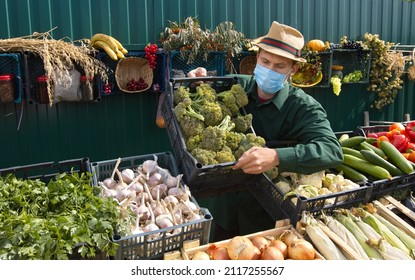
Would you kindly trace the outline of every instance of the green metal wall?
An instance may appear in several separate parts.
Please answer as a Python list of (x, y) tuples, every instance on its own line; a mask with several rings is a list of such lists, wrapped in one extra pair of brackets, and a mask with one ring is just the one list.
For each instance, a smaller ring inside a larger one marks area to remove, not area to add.
[[(53, 29), (52, 36), (56, 39), (68, 37), (74, 40), (91, 37), (95, 33), (102, 32), (116, 37), (129, 50), (142, 50), (148, 42), (158, 43), (159, 34), (170, 21), (181, 21), (190, 16), (197, 16), (202, 25), (212, 29), (220, 22), (231, 21), (249, 38), (254, 38), (265, 34), (273, 20), (293, 26), (302, 31), (306, 40), (317, 38), (337, 43), (344, 34), (350, 39), (360, 39), (365, 32), (379, 35), (382, 40), (408, 45), (415, 45), (415, 3), (400, 0), (164, 0), (0, 0), (0, 38), (10, 38), (28, 35), (34, 32), (45, 32)], [(50, 108), (46, 105), (27, 104), (24, 99), (21, 104), (0, 104), (0, 168), (53, 160), (62, 160), (87, 156), (95, 161), (115, 158), (121, 156), (138, 155), (170, 150), (166, 132), (155, 125), (157, 94), (143, 93), (139, 94), (118, 94), (102, 98), (98, 103), (62, 103)], [(379, 111), (369, 108), (375, 96), (365, 90), (366, 85), (344, 85), (340, 96), (336, 97), (327, 87), (306, 90), (326, 107), (333, 129), (337, 131), (351, 130), (363, 124), (363, 111), (369, 111), (371, 120), (402, 121), (404, 114), (415, 115), (414, 82), (406, 80), (404, 87), (399, 93), (395, 103)]]

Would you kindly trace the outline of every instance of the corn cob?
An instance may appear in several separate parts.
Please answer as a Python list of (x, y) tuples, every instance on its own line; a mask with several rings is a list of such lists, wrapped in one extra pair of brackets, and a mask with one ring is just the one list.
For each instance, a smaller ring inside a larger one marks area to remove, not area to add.
[(393, 246), (400, 249), (409, 256), (410, 256), (411, 252), (407, 246), (387, 227), (382, 223), (372, 214), (362, 208), (359, 208), (358, 211), (365, 223), (369, 224), (371, 227), (375, 229), (377, 233), (378, 233), (387, 241)]
[(322, 230), (317, 224), (316, 220), (313, 217), (305, 227), (307, 234), (320, 253), (328, 260), (346, 260), (346, 258), (333, 242)]
[(382, 260), (383, 258), (377, 249), (371, 246), (367, 243), (368, 239), (367, 237), (352, 219), (351, 217), (346, 214), (339, 214), (334, 217), (338, 220), (338, 221), (346, 227), (356, 238), (368, 256), (370, 260)]
[(415, 257), (415, 239), (414, 239), (402, 230), (387, 220), (377, 213), (372, 214), (381, 222), (393, 232), (409, 249), (411, 252), (410, 256), (413, 258)]
[(379, 247), (379, 251), (385, 260), (412, 260), (412, 258), (406, 254), (401, 250), (400, 249), (393, 246), (385, 240), (383, 238), (380, 242)]
[(361, 259), (365, 260), (369, 260), (370, 259), (368, 255), (367, 254), (354, 235), (341, 223), (337, 220), (332, 217), (328, 216), (327, 215), (326, 223), (329, 228), (334, 232), (343, 240), (354, 250), (360, 255)]

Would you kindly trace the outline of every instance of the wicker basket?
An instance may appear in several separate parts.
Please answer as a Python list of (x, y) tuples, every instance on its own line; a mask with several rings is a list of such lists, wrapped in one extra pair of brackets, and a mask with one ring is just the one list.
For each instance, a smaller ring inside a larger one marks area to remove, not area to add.
[[(129, 57), (122, 59), (118, 62), (116, 67), (115, 76), (116, 82), (120, 90), (129, 93), (133, 93), (142, 92), (147, 90), (151, 87), (153, 80), (153, 72), (149, 66), (147, 59), (138, 57)], [(148, 86), (142, 89), (133, 91), (127, 89), (127, 83), (133, 79), (138, 81), (141, 77)]]
[(257, 61), (256, 55), (249, 55), (251, 56), (247, 56), (241, 60), (239, 68), (240, 74), (245, 74), (252, 75), (256, 65), (256, 61)]
[(415, 81), (415, 64), (411, 66), (408, 69), (408, 76), (410, 80)]

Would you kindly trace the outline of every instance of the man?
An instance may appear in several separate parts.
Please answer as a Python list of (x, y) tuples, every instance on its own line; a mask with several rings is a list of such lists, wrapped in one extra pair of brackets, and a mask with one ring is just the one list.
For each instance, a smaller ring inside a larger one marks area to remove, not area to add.
[[(301, 89), (294, 87), (287, 82), (290, 78), (299, 68), (298, 62), (306, 62), (301, 56), (301, 50), (304, 45), (304, 38), (299, 31), (291, 27), (274, 21), (267, 35), (258, 39), (256, 44), (259, 48), (256, 65), (253, 76), (245, 75), (236, 75), (240, 83), (246, 90), (249, 98), (249, 103), (245, 108), (246, 112), (253, 114), (253, 127), (256, 133), (265, 138), (266, 142), (285, 140), (291, 140), (296, 142), (295, 146), (289, 147), (254, 147), (243, 154), (233, 168), (240, 169), (249, 174), (259, 174), (278, 166), (279, 172), (291, 172), (305, 174), (310, 174), (336, 166), (344, 160), (340, 144), (332, 130), (325, 111), (317, 101)], [(235, 235), (246, 234), (274, 227), (274, 222), (250, 193), (247, 191), (235, 193), (226, 193), (210, 200), (208, 207), (212, 212), (215, 223), (215, 240), (219, 240), (229, 238)]]

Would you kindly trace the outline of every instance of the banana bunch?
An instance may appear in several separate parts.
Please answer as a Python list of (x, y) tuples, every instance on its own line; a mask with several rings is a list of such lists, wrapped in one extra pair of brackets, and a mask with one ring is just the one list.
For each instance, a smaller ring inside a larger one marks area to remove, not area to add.
[(128, 50), (124, 48), (120, 42), (111, 36), (101, 33), (97, 33), (92, 36), (92, 37), (90, 41), (90, 46), (91, 46), (97, 49), (105, 51), (111, 59), (116, 60), (120, 59), (125, 57), (125, 54), (129, 53), (128, 52)]

